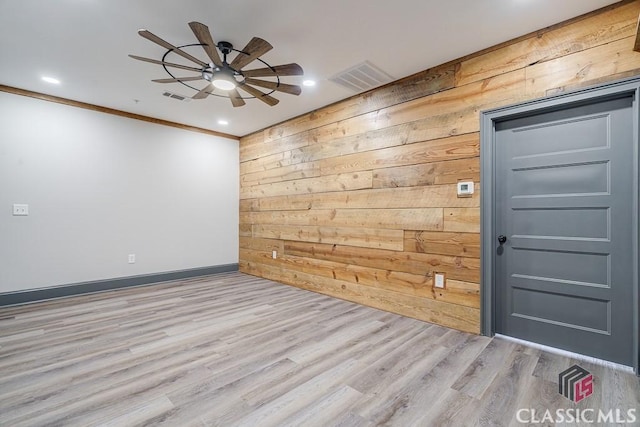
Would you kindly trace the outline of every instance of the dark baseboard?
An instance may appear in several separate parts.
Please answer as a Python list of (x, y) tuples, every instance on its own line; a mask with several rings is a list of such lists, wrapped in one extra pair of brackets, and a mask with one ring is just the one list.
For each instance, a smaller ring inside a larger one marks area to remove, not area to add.
[(221, 265), (167, 272), (110, 279), (72, 284), (53, 287), (5, 293), (0, 294), (0, 307), (34, 302), (66, 297), (98, 292), (116, 289), (195, 277), (227, 272), (238, 271), (238, 264)]

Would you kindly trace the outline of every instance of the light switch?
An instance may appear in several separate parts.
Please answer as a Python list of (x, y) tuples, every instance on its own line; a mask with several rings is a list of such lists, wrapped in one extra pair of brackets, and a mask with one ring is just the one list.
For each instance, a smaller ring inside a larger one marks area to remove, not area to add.
[(29, 205), (27, 204), (13, 204), (13, 215), (16, 216), (28, 216), (29, 214)]
[(441, 273), (434, 273), (434, 287), (439, 288), (445, 288), (445, 274)]

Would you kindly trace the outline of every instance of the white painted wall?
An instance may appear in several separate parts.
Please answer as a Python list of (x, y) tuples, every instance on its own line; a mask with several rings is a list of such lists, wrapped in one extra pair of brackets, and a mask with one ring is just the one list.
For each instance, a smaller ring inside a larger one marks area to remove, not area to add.
[[(0, 293), (105, 279), (234, 263), (238, 261), (239, 147), (236, 141), (0, 92)], [(12, 216), (13, 203), (29, 204), (30, 215), (26, 217)], [(136, 264), (128, 264), (128, 254), (136, 253)]]

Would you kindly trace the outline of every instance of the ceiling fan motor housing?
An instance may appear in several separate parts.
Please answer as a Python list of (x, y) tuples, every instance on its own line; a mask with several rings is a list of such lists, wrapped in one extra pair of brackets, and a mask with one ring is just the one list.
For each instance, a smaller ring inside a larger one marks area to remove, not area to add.
[(233, 45), (229, 42), (224, 41), (220, 41), (217, 46), (220, 50), (225, 56), (229, 54), (233, 51)]

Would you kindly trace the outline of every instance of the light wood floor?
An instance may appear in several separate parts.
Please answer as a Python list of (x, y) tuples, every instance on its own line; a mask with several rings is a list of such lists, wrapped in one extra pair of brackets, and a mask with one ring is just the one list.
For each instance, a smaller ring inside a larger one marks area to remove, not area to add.
[(227, 274), (0, 309), (0, 426), (176, 425), (263, 426), (360, 426), (517, 425), (516, 410), (534, 407), (541, 415), (547, 409), (568, 408), (621, 409), (640, 408), (640, 385), (634, 374), (583, 362), (577, 362), (595, 375), (595, 393), (576, 405), (558, 393), (557, 374), (577, 361), (500, 339), (471, 335), (238, 273)]

